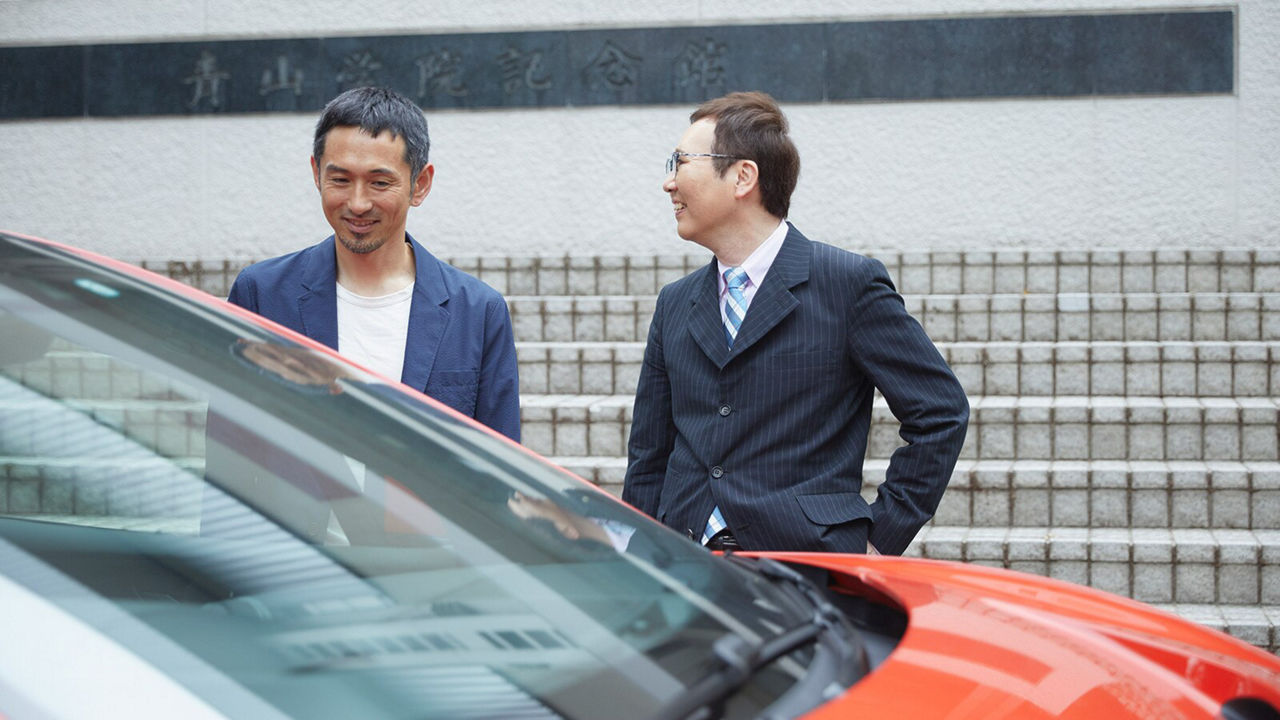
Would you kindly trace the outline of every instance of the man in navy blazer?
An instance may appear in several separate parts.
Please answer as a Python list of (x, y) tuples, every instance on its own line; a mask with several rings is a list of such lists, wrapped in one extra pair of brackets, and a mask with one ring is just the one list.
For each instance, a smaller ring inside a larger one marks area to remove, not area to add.
[[(623, 499), (672, 528), (713, 549), (727, 549), (902, 553), (935, 511), (959, 455), (968, 424), (968, 405), (963, 389), (918, 322), (909, 315), (881, 262), (808, 239), (785, 220), (799, 171), (799, 155), (789, 137), (786, 119), (772, 98), (760, 93), (735, 93), (700, 105), (670, 159), (663, 187), (673, 202), (679, 236), (710, 249), (716, 257), (708, 266), (664, 287), (659, 295), (650, 329), (635, 403)], [(875, 501), (867, 504), (860, 492), (874, 395), (877, 388), (900, 423), (901, 446), (894, 453)]]
[(435, 258), (406, 232), (407, 210), (422, 203), (430, 190), (435, 167), (428, 163), (429, 135), (423, 112), (409, 99), (388, 89), (366, 87), (344, 92), (327, 105), (316, 127), (311, 163), (322, 206), (334, 235), (304, 250), (254, 264), (241, 272), (230, 290), (229, 301), (260, 314), (335, 349), (363, 365), (421, 391), (518, 442), (520, 438), (517, 362), (510, 316), (503, 296), (481, 281)]

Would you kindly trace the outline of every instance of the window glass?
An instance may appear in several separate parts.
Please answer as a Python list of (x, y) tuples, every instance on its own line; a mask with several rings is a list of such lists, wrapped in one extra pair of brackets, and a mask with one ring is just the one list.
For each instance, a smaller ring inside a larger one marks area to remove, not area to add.
[[(248, 716), (257, 701), (296, 717), (460, 717), (478, 709), (532, 717), (646, 716), (716, 666), (710, 645), (730, 632), (752, 639), (768, 637), (808, 616), (794, 598), (732, 566), (504, 441), (379, 382), (328, 354), (132, 280), (76, 263), (33, 258), (0, 266), (0, 484), (0, 567), (37, 560), (23, 582), (38, 595), (79, 615), (231, 716)], [(761, 672), (728, 706), (755, 715), (796, 683), (811, 655), (806, 648)]]
[[(61, 338), (39, 335), (28, 326), (23, 335), (46, 348), (39, 355), (0, 366), (0, 458), (0, 478), (7, 491), (0, 495), (0, 512), (45, 521), (140, 531), (191, 534), (198, 532), (208, 400), (179, 382)], [(18, 326), (10, 317), (5, 330), (13, 333)]]

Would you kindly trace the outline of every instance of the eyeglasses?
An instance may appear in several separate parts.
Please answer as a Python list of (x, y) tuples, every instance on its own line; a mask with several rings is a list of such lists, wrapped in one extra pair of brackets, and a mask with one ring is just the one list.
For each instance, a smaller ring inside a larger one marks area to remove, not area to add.
[(700, 157), (721, 158), (737, 160), (743, 160), (748, 159), (739, 157), (712, 153), (697, 153), (683, 152), (676, 150), (667, 158), (666, 165), (666, 174), (671, 175), (677, 173), (679, 164), (679, 158), (684, 157)]

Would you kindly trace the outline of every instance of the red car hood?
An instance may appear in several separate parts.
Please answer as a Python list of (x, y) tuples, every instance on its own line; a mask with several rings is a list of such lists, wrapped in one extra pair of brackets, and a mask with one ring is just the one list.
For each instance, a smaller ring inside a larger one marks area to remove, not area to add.
[(885, 662), (843, 694), (805, 717), (810, 718), (1083, 718), (1220, 718), (1224, 701), (1258, 697), (1280, 708), (1280, 658), (1227, 636), (1134, 601), (1076, 585), (1032, 575), (954, 563), (912, 559), (800, 553), (768, 553), (772, 558), (830, 569), (834, 587), (898, 606), (908, 614), (907, 632)]

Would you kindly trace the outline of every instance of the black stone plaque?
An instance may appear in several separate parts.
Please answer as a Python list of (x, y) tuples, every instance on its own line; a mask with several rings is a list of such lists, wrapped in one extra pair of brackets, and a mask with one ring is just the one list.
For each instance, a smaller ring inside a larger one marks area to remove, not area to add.
[[(391, 86), (417, 101), (423, 108), (459, 108), (474, 107), (483, 94), (484, 79), (478, 70), (483, 62), (473, 37), (460, 35), (389, 38), (376, 43), (396, 80)], [(333, 41), (329, 50), (330, 62), (342, 53), (334, 53), (333, 48), (340, 43)], [(336, 83), (331, 89), (334, 95), (340, 90)]]
[(282, 40), (278, 41), (236, 41), (201, 43), (167, 43), (90, 46), (88, 65), (88, 115), (111, 116), (311, 111), (323, 105), (328, 88), (321, 84), (322, 68), (318, 40)]
[(0, 118), (64, 117), (81, 115), (85, 112), (84, 89), (85, 48), (76, 46), (57, 46), (59, 47), (0, 48)]
[(523, 33), (483, 34), (471, 36), (474, 62), (467, 74), (476, 89), (476, 96), (470, 107), (564, 107), (567, 101), (570, 78), (567, 64), (565, 32), (531, 32)]
[(832, 24), (828, 29), (828, 100), (909, 100), (988, 97), (1013, 97), (1232, 92), (1234, 84), (1234, 18), (1231, 12), (1188, 12), (1123, 15), (954, 19)]
[(667, 40), (662, 32), (645, 30), (612, 30), (608, 31), (586, 31), (567, 34), (567, 67), (571, 77), (568, 100), (571, 105), (616, 105), (661, 104), (666, 96), (662, 79)]
[(763, 90), (783, 102), (926, 100), (955, 98), (1234, 93), (1235, 13), (1226, 9), (1152, 13), (923, 19), (918, 20), (261, 40), (0, 48), (0, 118), (95, 116), (199, 115), (221, 113), (314, 112), (344, 89), (373, 84), (389, 86), (416, 100), (423, 108), (500, 108), (676, 104), (689, 106), (734, 90)]
[[(713, 35), (686, 30), (686, 47), (704, 46), (707, 37), (725, 47), (725, 64), (728, 69), (728, 80), (725, 87), (727, 91), (758, 90), (766, 92), (783, 102), (800, 102), (821, 100), (824, 94), (824, 29), (820, 24), (801, 25), (749, 26), (728, 27)], [(717, 97), (720, 92), (709, 92), (702, 99)]]
[(1096, 76), (1093, 91), (1097, 94), (1184, 94), (1229, 93), (1234, 91), (1234, 16), (1230, 11), (1108, 16), (1097, 16)]

